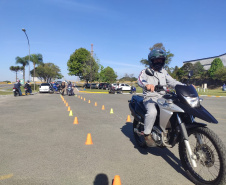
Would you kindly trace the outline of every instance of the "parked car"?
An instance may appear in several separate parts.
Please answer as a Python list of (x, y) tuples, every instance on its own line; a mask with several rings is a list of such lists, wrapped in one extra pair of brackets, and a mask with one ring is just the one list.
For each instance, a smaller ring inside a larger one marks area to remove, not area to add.
[(90, 88), (90, 84), (87, 83), (83, 85), (83, 88)]
[(117, 87), (117, 83), (114, 83), (110, 85), (114, 86), (112, 87)]
[(111, 85), (109, 83), (105, 83), (103, 86), (103, 89), (106, 90), (107, 90), (109, 85)]
[(91, 89), (96, 89), (97, 88), (97, 84), (96, 83), (92, 83), (91, 85)]
[(39, 93), (46, 92), (52, 92), (51, 84), (49, 83), (42, 83), (39, 88)]
[(99, 87), (99, 89), (103, 89), (103, 86), (107, 83), (99, 83), (98, 89)]
[(62, 81), (57, 81), (57, 82), (60, 86), (62, 83)]
[(122, 94), (122, 89), (120, 88), (115, 87), (111, 84), (108, 86), (109, 94), (114, 94), (119, 93), (117, 94)]
[(127, 84), (123, 83), (121, 83), (120, 85), (119, 83), (119, 88), (122, 88), (123, 91), (131, 91), (131, 86)]

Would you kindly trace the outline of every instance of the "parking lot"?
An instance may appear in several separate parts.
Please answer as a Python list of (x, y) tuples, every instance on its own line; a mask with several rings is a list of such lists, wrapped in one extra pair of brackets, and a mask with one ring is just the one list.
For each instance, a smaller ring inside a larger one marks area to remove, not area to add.
[[(110, 94), (104, 94), (78, 93), (79, 97), (73, 96), (64, 96), (72, 111), (73, 116), (69, 116), (68, 106), (66, 107), (59, 94), (38, 94), (27, 96), (18, 97), (8, 96), (0, 97), (0, 139), (1, 143), (0, 158), (0, 184), (20, 185), (33, 184), (92, 185), (111, 185), (115, 175), (119, 175), (121, 179), (122, 185), (136, 185), (159, 184), (188, 185), (193, 184), (187, 177), (180, 163), (177, 146), (171, 149), (166, 149), (152, 148), (144, 149), (138, 148), (133, 137), (132, 126), (132, 122), (126, 122), (127, 117), (130, 113), (128, 106), (128, 101), (132, 95)], [(204, 101), (202, 103), (207, 110), (213, 114), (220, 123), (216, 125), (208, 124), (210, 128), (216, 132), (226, 145), (226, 121), (225, 108), (226, 98), (203, 97)], [(92, 137), (93, 145), (85, 145), (88, 132)], [(76, 116), (78, 120), (78, 124), (73, 124)]]

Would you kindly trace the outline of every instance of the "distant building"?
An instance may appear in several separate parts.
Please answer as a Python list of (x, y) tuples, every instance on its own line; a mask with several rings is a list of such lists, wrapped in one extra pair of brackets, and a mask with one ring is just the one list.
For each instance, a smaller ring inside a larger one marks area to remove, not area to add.
[(33, 76), (32, 78), (31, 76), (30, 81), (33, 82), (36, 81), (35, 82), (41, 81), (42, 80), (38, 79), (38, 77), (34, 77), (34, 81), (33, 80)]
[(226, 66), (226, 53), (218, 56), (206, 58), (193, 60), (182, 62), (185, 63), (192, 63), (193, 65), (198, 62), (200, 62), (202, 66), (203, 66), (205, 70), (209, 70), (209, 69), (211, 66), (211, 64), (215, 58), (219, 58), (221, 59), (224, 66)]

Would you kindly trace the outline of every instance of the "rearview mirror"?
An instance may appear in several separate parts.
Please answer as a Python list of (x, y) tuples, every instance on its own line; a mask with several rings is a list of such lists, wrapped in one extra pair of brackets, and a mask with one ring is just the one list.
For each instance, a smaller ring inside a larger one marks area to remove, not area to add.
[(145, 70), (145, 73), (150, 76), (154, 76), (154, 71), (152, 69), (148, 68)]
[(189, 77), (193, 76), (193, 70), (192, 70), (190, 71), (189, 72), (188, 77), (191, 78)]

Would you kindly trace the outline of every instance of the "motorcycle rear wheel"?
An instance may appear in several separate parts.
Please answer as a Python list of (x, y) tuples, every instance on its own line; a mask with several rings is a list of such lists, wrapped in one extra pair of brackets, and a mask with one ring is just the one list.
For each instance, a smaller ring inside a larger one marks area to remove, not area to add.
[(140, 147), (145, 148), (147, 147), (144, 137), (144, 135), (140, 135), (136, 132), (135, 131), (136, 128), (139, 132), (144, 131), (144, 128), (142, 124), (141, 123), (134, 119), (133, 124), (133, 131), (135, 139), (137, 143)]
[[(189, 144), (190, 142), (192, 152), (196, 155), (197, 159), (196, 160), (197, 166), (195, 169), (192, 165), (186, 149), (184, 141), (179, 142), (179, 153), (182, 165), (184, 169), (189, 177), (195, 184), (200, 185), (221, 185), (226, 184), (226, 149), (223, 143), (215, 133), (208, 128), (196, 128), (188, 132), (189, 138)], [(202, 143), (200, 146), (197, 136), (200, 136)]]
[(19, 92), (18, 91), (14, 91), (14, 95), (15, 97), (19, 96)]

